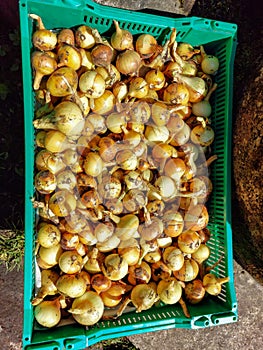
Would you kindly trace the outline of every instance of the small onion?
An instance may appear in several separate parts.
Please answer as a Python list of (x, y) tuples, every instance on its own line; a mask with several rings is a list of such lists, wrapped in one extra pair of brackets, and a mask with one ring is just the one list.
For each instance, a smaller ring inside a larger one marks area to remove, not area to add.
[(125, 50), (125, 51), (118, 54), (116, 61), (116, 66), (119, 72), (125, 75), (134, 75), (138, 70), (140, 66), (141, 60), (140, 56), (136, 51), (132, 50)]
[(172, 246), (165, 248), (163, 252), (163, 260), (167, 267), (173, 271), (177, 271), (181, 269), (183, 267), (184, 263), (184, 255), (182, 251), (176, 247)]
[(125, 277), (128, 272), (128, 265), (127, 261), (118, 254), (113, 253), (108, 255), (107, 255), (101, 268), (104, 275), (110, 279), (110, 280), (115, 281), (121, 280), (124, 276)]
[(76, 45), (79, 47), (86, 49), (88, 49), (94, 46), (95, 44), (95, 39), (92, 32), (92, 28), (91, 28), (87, 26), (83, 25), (78, 27), (75, 33), (75, 37)]
[(109, 67), (111, 62), (113, 58), (113, 49), (108, 45), (102, 44), (98, 44), (92, 49), (91, 54), (91, 59), (95, 66), (105, 67)]
[(51, 95), (57, 97), (61, 97), (73, 94), (76, 92), (78, 83), (78, 77), (76, 72), (73, 68), (69, 67), (62, 67), (60, 68), (59, 68), (51, 74), (47, 81), (46, 86)]
[(49, 266), (50, 267), (52, 267), (58, 264), (59, 258), (61, 255), (63, 251), (60, 245), (58, 244), (48, 248), (42, 247), (40, 247), (38, 254), (43, 263)]
[(140, 99), (145, 97), (148, 93), (149, 89), (149, 87), (145, 79), (141, 77), (135, 77), (134, 79), (133, 77), (129, 84), (128, 89), (128, 96), (132, 98), (136, 98)]
[(145, 57), (149, 57), (155, 53), (158, 45), (157, 41), (152, 35), (148, 34), (140, 34), (136, 41), (136, 50), (141, 56)]
[(102, 300), (100, 296), (96, 292), (92, 291), (86, 291), (81, 297), (75, 298), (70, 309), (68, 310), (73, 316), (75, 320), (79, 323), (83, 325), (89, 326), (94, 324), (98, 322), (101, 318), (103, 314), (104, 310), (104, 305)]
[(43, 247), (48, 248), (58, 244), (60, 241), (61, 237), (61, 233), (57, 226), (54, 225), (49, 223), (44, 223), (39, 229), (37, 233), (37, 240), (39, 244)]
[(65, 169), (57, 175), (57, 186), (60, 190), (64, 190), (73, 191), (77, 184), (76, 176), (71, 170), (67, 169)]
[(217, 296), (221, 292), (222, 288), (222, 284), (226, 283), (231, 279), (228, 277), (217, 278), (214, 274), (210, 273), (208, 274), (206, 274), (203, 278), (203, 285), (207, 293), (211, 295)]
[(171, 277), (170, 279), (166, 280), (162, 280), (158, 283), (157, 288), (157, 293), (160, 298), (160, 300), (166, 304), (173, 304), (177, 303), (180, 299), (182, 295), (182, 287), (181, 285), (175, 278)]
[(209, 258), (210, 254), (210, 249), (207, 245), (203, 244), (201, 244), (197, 250), (191, 254), (191, 257), (200, 264), (201, 264), (206, 260)]
[(111, 91), (106, 89), (102, 96), (98, 97), (100, 98), (93, 99), (90, 101), (90, 105), (91, 109), (94, 113), (101, 114), (106, 114), (112, 111), (114, 107), (115, 103), (115, 97)]
[(164, 86), (166, 81), (165, 79), (165, 75), (158, 69), (153, 69), (146, 73), (145, 78), (146, 81), (149, 87), (149, 89), (151, 89), (155, 91), (161, 90)]
[(99, 294), (106, 291), (111, 287), (112, 283), (112, 281), (108, 278), (102, 274), (100, 273), (92, 276), (91, 281), (91, 285), (94, 290)]
[(102, 299), (105, 306), (108, 307), (114, 307), (118, 305), (121, 302), (122, 298), (126, 291), (125, 285), (119, 282), (112, 282), (112, 284), (110, 288), (106, 291), (101, 292), (100, 295)]
[(79, 87), (82, 92), (85, 93), (86, 96), (90, 98), (97, 98), (103, 95), (103, 94), (105, 90), (105, 81), (101, 75), (98, 72), (94, 71), (87, 71), (82, 74), (79, 79)]
[(41, 326), (49, 328), (56, 326), (60, 321), (61, 317), (60, 304), (57, 298), (56, 300), (50, 301), (47, 300), (43, 301), (35, 307), (34, 311), (34, 315), (36, 320)]
[(168, 122), (170, 117), (170, 112), (166, 104), (162, 102), (155, 102), (152, 106), (152, 114), (151, 116), (154, 122), (157, 126), (162, 126), (167, 125)]
[(84, 161), (83, 168), (83, 169), (87, 175), (91, 175), (91, 176), (95, 177), (101, 174), (103, 169), (103, 162), (101, 158), (98, 153), (93, 152), (89, 152)]
[(50, 197), (49, 202), (49, 207), (52, 212), (56, 215), (60, 217), (64, 217), (69, 215), (70, 213), (76, 209), (76, 200), (74, 196), (71, 192), (65, 190), (61, 190), (56, 192)]
[(188, 283), (186, 283), (184, 290), (185, 296), (187, 301), (192, 304), (196, 304), (200, 302), (204, 297), (206, 292), (201, 280), (197, 279), (194, 280)]
[(86, 280), (79, 274), (65, 274), (61, 276), (60, 276), (56, 283), (57, 288), (60, 293), (71, 298), (76, 298), (81, 296), (85, 293), (86, 289)]
[(133, 287), (132, 291), (131, 292), (131, 300), (133, 304), (136, 308), (136, 312), (141, 312), (141, 311), (150, 309), (159, 298), (157, 294), (156, 288), (156, 284), (153, 282), (148, 283), (150, 284), (139, 284)]
[(186, 253), (187, 254), (191, 254), (195, 252), (200, 246), (201, 242), (201, 239), (197, 232), (189, 230), (180, 234), (178, 238), (178, 246), (182, 252)]
[(39, 193), (45, 194), (49, 194), (53, 192), (56, 189), (57, 183), (55, 175), (53, 174), (48, 170), (42, 170), (36, 174), (34, 181), (34, 185), (36, 189)]
[(186, 259), (183, 266), (180, 270), (176, 271), (173, 271), (173, 275), (178, 279), (181, 281), (186, 282), (188, 282), (194, 280), (197, 276), (199, 272), (199, 268), (198, 264), (195, 260), (191, 259)]
[(61, 254), (59, 258), (59, 266), (62, 272), (66, 273), (67, 274), (74, 274), (80, 272), (81, 268), (82, 268), (83, 260), (81, 256), (75, 251), (74, 250), (72, 251), (66, 251)]
[(127, 30), (123, 29), (120, 28), (119, 23), (115, 20), (113, 20), (115, 27), (115, 32), (112, 34), (111, 39), (111, 44), (114, 49), (118, 51), (122, 51), (128, 49), (132, 49), (133, 47), (133, 37), (131, 33)]
[(134, 238), (129, 238), (131, 239), (123, 240), (122, 240), (118, 246), (118, 254), (124, 258), (127, 262), (129, 266), (132, 266), (138, 263), (140, 255), (140, 247), (136, 239)]
[(132, 285), (147, 283), (149, 283), (151, 276), (151, 268), (149, 264), (143, 261), (139, 264), (136, 264), (129, 267), (128, 274), (128, 282)]

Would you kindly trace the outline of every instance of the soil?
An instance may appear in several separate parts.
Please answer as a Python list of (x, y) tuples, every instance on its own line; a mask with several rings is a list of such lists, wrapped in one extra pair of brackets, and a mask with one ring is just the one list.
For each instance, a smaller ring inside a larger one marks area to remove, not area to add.
[[(237, 2), (233, 0), (218, 1), (212, 0), (196, 0), (189, 16), (198, 16), (238, 24), (238, 44), (236, 54), (234, 80), (233, 117), (233, 189), (232, 193), (233, 213), (233, 233), (234, 255), (240, 264), (258, 278), (262, 278), (261, 270), (262, 266), (262, 208), (262, 179), (260, 172), (262, 168), (262, 48), (263, 44), (262, 25), (258, 1), (253, 0), (249, 1), (243, 0)], [(16, 0), (5, 2), (1, 0), (0, 43), (0, 70), (1, 74), (0, 89), (0, 98), (2, 107), (0, 113), (1, 122), (0, 137), (0, 187), (0, 228), (23, 227), (24, 185), (24, 160), (23, 105), (21, 73), (20, 37), (19, 28), (18, 4)]]

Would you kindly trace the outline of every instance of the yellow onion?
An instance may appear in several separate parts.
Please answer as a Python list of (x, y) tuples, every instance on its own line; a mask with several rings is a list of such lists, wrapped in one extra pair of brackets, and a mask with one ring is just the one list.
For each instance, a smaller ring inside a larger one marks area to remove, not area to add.
[(31, 63), (34, 70), (34, 79), (33, 86), (34, 90), (39, 90), (41, 81), (44, 76), (52, 74), (57, 68), (57, 63), (55, 59), (51, 57), (47, 53), (43, 52), (36, 51), (35, 53), (34, 51), (31, 57)]
[(102, 44), (98, 44), (92, 49), (91, 54), (91, 59), (95, 66), (97, 66), (109, 68), (112, 60), (113, 58), (113, 49), (108, 45)]
[(45, 269), (41, 271), (41, 286), (36, 295), (31, 302), (32, 305), (37, 305), (48, 295), (53, 295), (57, 294), (57, 290), (56, 283), (59, 277), (58, 273), (50, 269), (46, 270)]
[(180, 104), (181, 105), (185, 105), (188, 103), (189, 99), (189, 91), (187, 87), (182, 84), (178, 83), (174, 83), (170, 84), (165, 88), (163, 97), (164, 101), (165, 101), (171, 104), (176, 104), (176, 105)]
[[(107, 129), (105, 117), (97, 113), (90, 113), (86, 118), (83, 135), (88, 136), (93, 136), (93, 132), (98, 133), (98, 134), (106, 132)], [(91, 149), (93, 146), (93, 141), (100, 141), (100, 137), (97, 135), (91, 140), (90, 141), (90, 137), (88, 139), (89, 141), (88, 145)], [(98, 142), (95, 146), (95, 150), (97, 145), (98, 147)]]
[(112, 234), (112, 235), (102, 242), (99, 242), (99, 241), (96, 243), (96, 247), (99, 251), (103, 253), (107, 253), (112, 251), (118, 247), (120, 243), (120, 239), (118, 238), (116, 234)]
[(61, 319), (61, 312), (60, 308), (61, 308), (58, 298), (54, 300), (45, 300), (38, 304), (34, 309), (34, 315), (36, 320), (41, 326), (49, 328), (56, 326), (60, 321)]
[(82, 296), (86, 291), (86, 280), (79, 274), (65, 274), (61, 276), (60, 276), (56, 283), (57, 288), (60, 293), (71, 298), (76, 298)]
[(147, 199), (144, 193), (141, 191), (137, 189), (130, 189), (126, 194), (123, 199), (123, 205), (124, 209), (128, 212), (136, 212), (140, 209), (144, 207), (145, 207), (146, 203), (147, 203)]
[(93, 274), (101, 272), (99, 261), (104, 260), (104, 256), (103, 253), (99, 252), (99, 250), (98, 249), (94, 247), (88, 254), (88, 261), (85, 263), (84, 268), (88, 273)]
[(165, 248), (163, 252), (163, 260), (164, 262), (170, 270), (174, 271), (178, 271), (179, 270), (183, 267), (184, 263), (184, 255), (182, 251), (176, 247), (174, 246), (170, 246), (166, 248)]
[(116, 281), (120, 280), (124, 277), (125, 277), (128, 272), (128, 264), (126, 260), (118, 254), (114, 253), (113, 253), (106, 256), (104, 261), (101, 267), (103, 274), (111, 280)]
[(187, 143), (190, 137), (191, 131), (190, 127), (186, 124), (188, 123), (183, 123), (183, 126), (180, 131), (173, 134), (172, 138), (170, 142), (171, 145), (176, 146), (181, 146)]
[(103, 167), (103, 162), (101, 158), (98, 153), (93, 152), (89, 152), (84, 161), (83, 168), (83, 169), (87, 175), (90, 175), (95, 177), (102, 173)]
[(63, 251), (60, 245), (59, 244), (46, 248), (41, 246), (38, 252), (39, 257), (44, 264), (49, 266), (47, 267), (50, 268), (58, 264), (59, 258), (61, 255)]
[(217, 57), (213, 55), (210, 55), (206, 54), (206, 53), (203, 46), (200, 46), (201, 58), (201, 68), (204, 73), (207, 74), (215, 75), (217, 72), (219, 68), (219, 61)]
[(56, 188), (57, 184), (55, 175), (53, 174), (48, 170), (42, 170), (35, 175), (34, 184), (35, 187), (38, 192), (44, 194), (49, 194), (53, 192)]
[(201, 264), (206, 260), (209, 258), (210, 254), (210, 249), (207, 245), (203, 244), (201, 244), (197, 250), (191, 254), (191, 257), (200, 264)]
[(115, 103), (115, 97), (111, 91), (109, 90), (105, 90), (102, 96), (99, 97), (95, 99), (91, 99), (90, 102), (90, 106), (93, 113), (102, 114), (106, 114), (112, 111), (114, 107)]
[(56, 215), (60, 217), (64, 217), (69, 215), (70, 213), (76, 209), (76, 200), (74, 196), (71, 192), (65, 190), (61, 190), (56, 192), (50, 197), (49, 202), (49, 207), (52, 212)]
[(88, 49), (94, 46), (95, 44), (95, 39), (92, 32), (92, 28), (91, 28), (87, 26), (83, 25), (78, 27), (75, 33), (75, 37), (76, 45), (79, 47), (86, 49)]
[(206, 274), (203, 278), (203, 285), (207, 293), (211, 295), (217, 296), (221, 292), (222, 288), (222, 284), (226, 283), (231, 279), (228, 277), (217, 278), (214, 274), (210, 273), (208, 274)]
[(140, 255), (140, 247), (136, 239), (134, 238), (129, 238), (131, 239), (123, 240), (122, 240), (118, 246), (118, 254), (124, 258), (127, 262), (129, 266), (132, 266), (138, 263)]
[(76, 71), (77, 70), (81, 67), (82, 59), (81, 55), (79, 51), (76, 47), (69, 45), (64, 44), (59, 47), (57, 52), (58, 58), (58, 67), (67, 66), (72, 68)]
[(164, 202), (161, 200), (156, 199), (149, 202), (146, 207), (148, 212), (151, 214), (160, 215), (163, 213), (165, 206)]
[(100, 295), (102, 299), (105, 306), (108, 307), (114, 307), (118, 305), (121, 301), (123, 296), (126, 292), (126, 288), (124, 284), (119, 282), (112, 282), (111, 287), (106, 291), (101, 292)]
[(175, 182), (168, 176), (163, 175), (158, 177), (155, 182), (154, 185), (158, 191), (162, 198), (164, 200), (168, 199), (173, 198), (176, 193), (177, 189), (176, 190)]
[(53, 153), (55, 153), (62, 152), (68, 148), (69, 148), (69, 144), (66, 135), (61, 132), (57, 130), (49, 130), (51, 131), (47, 131), (45, 139), (45, 148), (49, 151)]
[(186, 166), (183, 160), (179, 158), (170, 158), (166, 163), (164, 169), (165, 175), (166, 175), (176, 181), (176, 182), (180, 180), (186, 169)]
[(191, 132), (191, 139), (193, 143), (198, 144), (201, 146), (205, 147), (211, 145), (211, 144), (214, 140), (215, 133), (211, 126), (207, 125), (206, 125), (205, 129), (202, 125), (198, 125), (194, 127)]
[(118, 51), (122, 51), (128, 49), (132, 49), (133, 47), (133, 37), (131, 33), (127, 30), (123, 29), (120, 28), (119, 23), (115, 20), (113, 20), (115, 27), (115, 32), (112, 34), (111, 39), (111, 44), (114, 49)]
[(118, 81), (113, 85), (112, 90), (113, 93), (116, 98), (116, 100), (118, 103), (122, 103), (120, 102), (125, 99), (128, 93), (128, 88), (126, 83), (122, 81)]
[(143, 261), (139, 264), (136, 264), (132, 266), (129, 267), (128, 274), (128, 282), (132, 285), (147, 283), (149, 283), (151, 276), (151, 268), (149, 264)]
[(147, 125), (145, 131), (145, 136), (148, 141), (153, 142), (166, 142), (169, 138), (169, 132), (166, 126), (161, 126)]
[(140, 66), (141, 60), (140, 55), (135, 51), (131, 49), (122, 52), (118, 54), (116, 61), (116, 67), (120, 73), (124, 74), (125, 75), (134, 75), (138, 70)]
[(164, 86), (166, 81), (165, 79), (165, 75), (158, 69), (153, 69), (146, 73), (145, 77), (145, 81), (146, 81), (149, 87), (149, 89), (151, 89), (155, 91), (161, 90)]
[(156, 288), (156, 284), (153, 282), (151, 282), (147, 284), (139, 284), (133, 287), (132, 291), (131, 292), (131, 300), (133, 304), (136, 308), (136, 312), (141, 312), (141, 311), (150, 309), (159, 299)]
[(122, 188), (121, 183), (119, 179), (113, 176), (108, 176), (106, 175), (98, 186), (98, 191), (100, 195), (103, 199), (112, 199), (117, 198), (120, 196)]
[(173, 304), (177, 303), (180, 299), (182, 295), (182, 288), (181, 283), (176, 280), (176, 279), (172, 277), (167, 280), (160, 280), (157, 286), (157, 293), (161, 301), (166, 304)]
[[(173, 137), (178, 133), (184, 128), (185, 123), (180, 116), (176, 115), (174, 116), (172, 115), (167, 122), (167, 127)], [(190, 136), (190, 132), (189, 131), (189, 135), (188, 138)]]
[(186, 283), (184, 290), (186, 301), (192, 304), (196, 304), (202, 301), (205, 295), (205, 291), (206, 292), (201, 280), (197, 279), (194, 280), (188, 283)]
[(178, 236), (178, 246), (182, 252), (186, 253), (187, 254), (191, 254), (195, 252), (200, 246), (201, 242), (201, 239), (197, 232), (190, 230), (183, 232)]
[(70, 167), (74, 165), (77, 161), (79, 157), (79, 156), (76, 150), (74, 149), (67, 149), (63, 154), (63, 161), (65, 164), (66, 165)]
[(58, 227), (50, 223), (43, 223), (37, 232), (37, 242), (43, 247), (48, 248), (58, 244), (60, 242), (61, 238), (61, 233)]
[(66, 251), (61, 254), (59, 258), (59, 266), (62, 272), (66, 273), (67, 274), (74, 274), (80, 272), (83, 262), (83, 258), (74, 250), (70, 251)]
[(181, 281), (186, 282), (188, 282), (194, 280), (197, 276), (199, 272), (199, 268), (198, 264), (195, 260), (191, 259), (186, 259), (184, 263), (182, 268), (180, 270), (174, 271), (173, 272), (174, 277), (175, 277)]
[(127, 149), (128, 150), (123, 150), (118, 152), (116, 156), (116, 163), (121, 169), (126, 170), (135, 170), (137, 166), (138, 160), (136, 156), (132, 151)]
[(64, 101), (59, 103), (50, 114), (41, 118), (34, 120), (33, 124), (35, 128), (40, 129), (46, 129), (55, 128), (64, 134), (70, 137), (75, 136), (80, 136), (81, 133), (84, 127), (84, 123), (85, 121), (81, 110), (78, 105), (70, 101)]
[(63, 43), (73, 46), (75, 45), (75, 39), (73, 30), (68, 28), (64, 28), (58, 33), (57, 38), (57, 40), (58, 44)]
[(78, 77), (76, 72), (73, 68), (64, 66), (66, 67), (63, 67), (59, 68), (50, 75), (47, 81), (46, 86), (51, 95), (57, 97), (61, 97), (76, 93), (78, 82)]
[(36, 20), (38, 24), (38, 28), (33, 34), (32, 41), (34, 46), (37, 48), (41, 51), (49, 51), (54, 49), (57, 43), (57, 34), (45, 28), (43, 23), (41, 17), (34, 14), (30, 14), (31, 18)]
[(170, 278), (172, 271), (172, 270), (168, 268), (166, 264), (162, 261), (161, 260), (151, 264), (152, 275), (152, 279), (157, 282), (158, 281), (161, 279), (162, 279), (166, 280)]
[(176, 76), (176, 80), (185, 85), (187, 88), (189, 92), (189, 102), (195, 103), (200, 101), (207, 95), (208, 91), (208, 87), (204, 79), (203, 79), (199, 77), (189, 77), (179, 74), (177, 75)]
[(117, 223), (116, 232), (116, 233), (121, 240), (125, 240), (133, 237), (136, 232), (137, 232), (139, 225), (139, 218), (134, 214), (127, 214), (123, 216), (120, 219), (119, 223)]
[(106, 291), (111, 287), (112, 283), (112, 281), (108, 278), (102, 274), (100, 273), (96, 274), (91, 277), (91, 285), (94, 290), (99, 294)]
[(166, 212), (165, 211), (163, 218), (164, 228), (164, 232), (167, 236), (172, 237), (176, 237), (180, 235), (183, 230), (184, 225), (184, 221), (182, 216), (180, 213), (173, 210), (171, 210)]
[(67, 169), (65, 169), (57, 175), (57, 187), (62, 190), (74, 191), (73, 190), (77, 184), (76, 176), (71, 170)]
[(62, 233), (61, 242), (60, 241), (61, 247), (65, 250), (74, 250), (78, 248), (80, 248), (79, 243), (79, 237), (77, 234), (68, 232), (67, 231)]
[(89, 209), (93, 209), (98, 210), (98, 207), (101, 202), (98, 193), (95, 189), (90, 189), (86, 191), (81, 195), (81, 202), (85, 207)]
[(166, 104), (158, 101), (158, 102), (153, 103), (152, 108), (151, 106), (152, 114), (151, 116), (156, 126), (162, 126), (167, 125), (168, 122), (170, 117), (170, 112)]
[[(139, 100), (132, 104), (131, 111), (130, 109), (130, 114), (131, 122), (134, 123), (143, 124), (147, 123), (150, 118), (151, 114), (151, 109), (149, 105), (146, 101), (141, 101)], [(132, 129), (136, 131), (138, 130)], [(144, 130), (144, 125), (143, 128)]]
[(176, 51), (179, 56), (186, 60), (190, 59), (191, 57), (200, 52), (200, 50), (195, 48), (190, 44), (185, 42), (179, 42), (177, 46)]
[(71, 307), (68, 311), (72, 314), (73, 318), (80, 324), (88, 326), (92, 325), (98, 322), (101, 318), (103, 314), (104, 310), (104, 305), (102, 300), (100, 296), (96, 292), (92, 291), (86, 291), (83, 295), (79, 297), (74, 299)]
[(38, 147), (44, 148), (45, 146), (45, 141), (46, 131), (42, 130), (38, 132), (37, 131), (35, 138), (35, 142)]
[(79, 88), (87, 97), (92, 98), (97, 98), (103, 95), (103, 94), (105, 90), (105, 81), (103, 78), (97, 71), (93, 70), (94, 71), (87, 71), (82, 74), (79, 79)]
[(135, 77), (134, 79), (133, 77), (129, 83), (128, 90), (128, 96), (131, 98), (136, 98), (140, 99), (145, 97), (148, 93), (149, 89), (149, 87), (145, 79), (141, 77)]
[(124, 113), (120, 112), (122, 113), (113, 112), (107, 116), (106, 123), (107, 128), (112, 132), (115, 133), (122, 133), (124, 128), (126, 128), (127, 124), (127, 117)]
[(150, 220), (150, 222), (146, 222), (140, 225), (138, 230), (140, 234), (141, 237), (146, 240), (151, 240), (155, 239), (161, 235), (163, 231), (163, 224), (162, 220), (156, 217), (152, 217)]
[(208, 92), (205, 98), (201, 101), (192, 104), (192, 113), (196, 116), (207, 118), (211, 115), (212, 111), (212, 107), (209, 101), (210, 98), (212, 93), (216, 90), (218, 84), (214, 83), (210, 90)]
[(162, 254), (160, 250), (161, 249), (155, 249), (157, 250), (148, 253), (144, 256), (144, 260), (149, 263), (155, 263), (161, 260), (162, 256)]
[(114, 227), (110, 225), (101, 222), (97, 224), (94, 229), (94, 234), (96, 237), (98, 242), (103, 242), (111, 236), (112, 236), (114, 229)]
[(152, 35), (148, 34), (140, 34), (136, 40), (136, 51), (143, 57), (149, 57), (153, 55), (156, 51), (156, 49), (158, 45), (157, 41)]
[(208, 223), (209, 217), (209, 215), (206, 206), (202, 204), (196, 204), (198, 205), (191, 206), (187, 211), (184, 216), (185, 228), (189, 230), (197, 231), (202, 229), (206, 227)]

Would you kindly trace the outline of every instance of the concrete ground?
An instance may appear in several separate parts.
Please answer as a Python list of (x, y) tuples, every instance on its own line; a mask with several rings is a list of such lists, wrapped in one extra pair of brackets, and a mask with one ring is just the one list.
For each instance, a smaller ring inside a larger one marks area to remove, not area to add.
[[(262, 317), (263, 309), (263, 286), (255, 280), (235, 262), (234, 264), (235, 274), (235, 285), (238, 302), (239, 316), (238, 322), (230, 324), (197, 330), (191, 330), (177, 329), (167, 330), (130, 336), (129, 339), (139, 350), (155, 350), (162, 348), (166, 350), (220, 350), (224, 349), (231, 350), (258, 350), (262, 348), (263, 342), (263, 321)], [(14, 271), (6, 274), (4, 267), (0, 265), (0, 350), (18, 350), (22, 349), (21, 343), (23, 315), (23, 273)], [(97, 343), (96, 349), (103, 348)]]

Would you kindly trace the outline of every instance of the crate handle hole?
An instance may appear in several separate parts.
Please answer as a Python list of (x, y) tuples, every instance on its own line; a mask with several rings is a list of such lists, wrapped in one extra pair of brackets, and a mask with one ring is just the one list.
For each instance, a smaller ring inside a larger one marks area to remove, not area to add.
[(219, 24), (218, 22), (217, 22), (215, 22), (215, 26), (217, 26), (218, 28)]
[(73, 345), (69, 344), (68, 346), (67, 344), (67, 349), (73, 349)]
[(235, 316), (234, 315), (232, 319), (234, 322), (237, 321), (237, 317)]
[(22, 2), (21, 7), (25, 7), (26, 6), (24, 2), (23, 4)]

